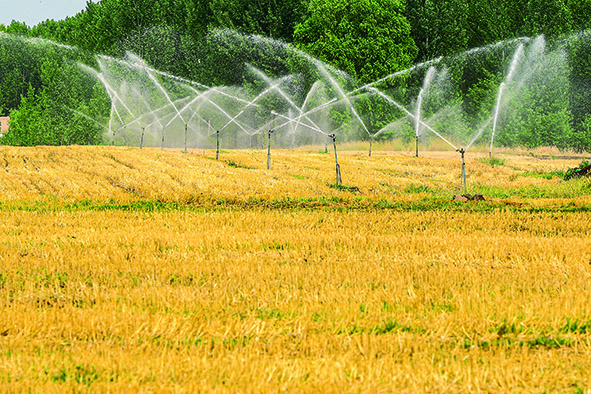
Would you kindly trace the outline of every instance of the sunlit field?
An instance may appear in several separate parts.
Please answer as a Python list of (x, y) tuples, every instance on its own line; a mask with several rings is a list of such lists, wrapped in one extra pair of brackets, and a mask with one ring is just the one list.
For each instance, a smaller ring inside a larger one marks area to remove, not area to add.
[(418, 159), (410, 152), (393, 151), (390, 145), (375, 145), (371, 158), (361, 143), (338, 150), (344, 185), (336, 185), (334, 152), (320, 147), (272, 151), (271, 170), (266, 169), (266, 150), (222, 151), (218, 162), (211, 150), (190, 151), (103, 147), (1, 148), (0, 159), (0, 385), (4, 391), (116, 391), (321, 392), (587, 392), (591, 384), (591, 182), (587, 179), (563, 181), (560, 174), (583, 161), (584, 156), (547, 149), (532, 151), (497, 151), (492, 161), (485, 150), (467, 155), (467, 193), (482, 193), (487, 201), (462, 203), (451, 200), (460, 190), (460, 156), (455, 152), (424, 151)]

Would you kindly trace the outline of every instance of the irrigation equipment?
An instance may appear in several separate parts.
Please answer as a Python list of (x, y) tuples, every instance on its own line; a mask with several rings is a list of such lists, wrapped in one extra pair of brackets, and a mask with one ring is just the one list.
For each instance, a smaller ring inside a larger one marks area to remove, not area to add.
[(220, 146), (220, 131), (218, 130), (216, 130), (216, 160), (219, 160)]
[(271, 149), (271, 136), (274, 132), (274, 130), (273, 129), (269, 129), (267, 133), (268, 135), (268, 144), (267, 163), (267, 169), (270, 169)]
[(461, 181), (463, 185), (462, 194), (463, 196), (467, 195), (466, 179), (465, 158), (465, 154), (466, 152), (464, 148), (461, 148), (457, 150), (461, 155), (462, 164), (461, 175)]
[(337, 150), (336, 141), (336, 135), (335, 133), (327, 135), (332, 139), (333, 143), (335, 156), (336, 168), (336, 181), (337, 185), (341, 185), (342, 183), (340, 167), (338, 160)]

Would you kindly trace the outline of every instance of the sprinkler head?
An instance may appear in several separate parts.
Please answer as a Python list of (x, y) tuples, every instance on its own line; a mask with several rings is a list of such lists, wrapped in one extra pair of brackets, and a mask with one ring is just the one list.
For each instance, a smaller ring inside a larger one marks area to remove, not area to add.
[(456, 151), (462, 154), (464, 154), (466, 152), (464, 148), (459, 148), (457, 149), (456, 150)]
[(331, 137), (333, 141), (336, 141), (336, 134), (332, 133), (334, 134), (329, 134), (328, 136), (330, 139)]

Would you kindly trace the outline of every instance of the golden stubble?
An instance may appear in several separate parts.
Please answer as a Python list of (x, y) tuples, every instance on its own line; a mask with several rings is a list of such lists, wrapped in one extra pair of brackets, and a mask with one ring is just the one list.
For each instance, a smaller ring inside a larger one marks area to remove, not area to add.
[[(589, 284), (591, 277), (591, 229), (588, 212), (549, 212), (533, 213), (499, 209), (488, 212), (432, 210), (425, 211), (293, 209), (232, 209), (172, 210), (167, 212), (70, 210), (56, 206), (52, 209), (13, 210), (9, 205), (0, 211), (0, 379), (4, 391), (120, 391), (321, 392), (563, 392), (589, 387), (591, 321)], [(74, 163), (63, 165), (85, 149), (84, 158), (96, 150), (71, 147), (68, 156), (55, 147), (35, 151), (11, 150), (13, 156), (35, 157), (38, 170), (17, 166), (15, 158), (2, 176), (5, 203), (42, 200), (47, 197), (31, 190), (33, 181), (41, 188), (41, 179), (55, 186), (54, 197), (62, 201), (93, 200), (141, 201), (144, 197), (176, 201), (176, 192), (198, 184), (209, 198), (283, 198), (288, 195), (307, 197), (335, 195), (352, 202), (356, 197), (414, 201), (417, 195), (377, 189), (374, 196), (367, 190), (384, 180), (401, 185), (453, 181), (444, 158), (416, 160), (385, 155), (374, 160), (354, 154), (342, 156), (349, 169), (356, 164), (361, 175), (350, 169), (350, 182), (362, 190), (357, 196), (327, 188), (332, 168), (325, 155), (299, 156), (289, 150), (274, 170), (231, 168), (205, 157), (148, 151), (100, 148), (86, 178), (76, 178), (82, 172)], [(240, 152), (231, 159), (245, 166), (255, 167), (255, 154)], [(514, 166), (540, 165), (522, 157)], [(276, 177), (276, 190), (260, 185)], [(102, 169), (108, 160), (126, 162)], [(539, 178), (520, 178), (514, 181), (541, 182)], [(128, 179), (125, 188), (110, 183), (119, 182)], [(47, 149), (47, 163), (38, 157)], [(285, 174), (296, 170), (301, 179)], [(51, 166), (50, 153), (60, 166)], [(124, 188), (140, 190), (141, 197)]]

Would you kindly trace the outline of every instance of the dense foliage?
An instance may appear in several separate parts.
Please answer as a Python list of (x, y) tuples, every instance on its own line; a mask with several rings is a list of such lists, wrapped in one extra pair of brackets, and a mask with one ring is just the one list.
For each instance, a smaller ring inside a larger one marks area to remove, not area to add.
[[(8, 26), (0, 25), (0, 115), (10, 115), (12, 135), (3, 142), (20, 145), (88, 143), (99, 143), (111, 110), (108, 96), (88, 74), (74, 64), (82, 62), (94, 66), (94, 53), (120, 57), (131, 50), (156, 68), (209, 85), (236, 85), (242, 83), (249, 63), (276, 77), (291, 73), (305, 76), (309, 71), (298, 55), (273, 41), (265, 43), (272, 51), (253, 45), (252, 34), (286, 42), (346, 72), (359, 84), (370, 82), (420, 62), (446, 56), (445, 65), (450, 71), (449, 79), (457, 89), (429, 98), (425, 111), (435, 113), (438, 99), (454, 103), (463, 113), (447, 111), (445, 117), (457, 119), (456, 133), (460, 135), (481, 121), (485, 113), (489, 114), (499, 85), (502, 81), (515, 47), (488, 51), (476, 60), (457, 55), (467, 50), (521, 37), (546, 36), (550, 48), (565, 40), (566, 35), (579, 32), (578, 39), (566, 42), (564, 74), (551, 76), (550, 81), (525, 81), (519, 99), (510, 104), (524, 110), (503, 120), (507, 130), (498, 139), (504, 145), (556, 145), (562, 148), (591, 149), (591, 48), (588, 31), (591, 27), (591, 2), (587, 0), (477, 0), (469, 2), (458, 0), (302, 0), (289, 2), (270, 0), (103, 0), (97, 3), (90, 1), (81, 13), (61, 21), (47, 20), (32, 28), (16, 21)], [(384, 85), (390, 94), (409, 103), (418, 93), (425, 70)], [(355, 103), (371, 121), (374, 133), (397, 117), (388, 112), (383, 104), (362, 98)], [(56, 41), (73, 47), (57, 47), (39, 39)], [(246, 35), (223, 34), (228, 31), (239, 31)], [(380, 138), (390, 138), (393, 134), (385, 131)]]

